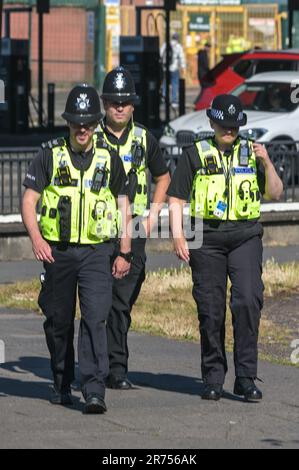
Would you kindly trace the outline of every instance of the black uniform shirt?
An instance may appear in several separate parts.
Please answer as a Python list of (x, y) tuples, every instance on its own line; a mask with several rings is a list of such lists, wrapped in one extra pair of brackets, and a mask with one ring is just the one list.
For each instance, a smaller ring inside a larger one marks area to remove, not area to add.
[[(182, 155), (179, 157), (178, 164), (167, 192), (168, 196), (188, 201), (191, 193), (193, 181), (197, 171), (202, 167), (202, 165), (196, 146), (193, 145), (184, 149)], [(245, 220), (238, 221), (214, 220), (206, 219), (204, 222), (204, 230), (207, 231), (231, 230), (238, 229), (242, 226), (242, 228), (253, 225), (257, 222), (257, 219)], [(264, 195), (265, 189), (265, 177), (264, 168), (261, 162), (257, 158), (257, 176), (260, 193)]]
[[(27, 188), (29, 188), (41, 194), (51, 181), (53, 170), (52, 150), (48, 148), (44, 149), (41, 148), (35, 158), (31, 163), (29, 167), (25, 178), (23, 184)], [(119, 158), (113, 158), (112, 154), (111, 163), (111, 170), (109, 186), (111, 191), (116, 199), (119, 195), (127, 195), (127, 177), (122, 162)], [(70, 148), (68, 140), (67, 145), (73, 165), (77, 170), (87, 171), (91, 164), (94, 153), (94, 149), (93, 148), (86, 152), (75, 152)]]
[[(167, 173), (168, 169), (167, 167), (160, 148), (158, 143), (154, 136), (146, 129), (146, 157), (147, 165), (152, 176), (154, 177), (158, 177)], [(107, 128), (105, 125), (105, 118), (103, 121), (104, 127), (104, 131), (108, 139), (112, 145), (120, 146), (125, 145), (129, 136), (132, 126), (132, 121), (130, 121), (122, 134), (119, 139), (111, 132)], [(144, 126), (134, 122), (134, 125), (145, 129)]]

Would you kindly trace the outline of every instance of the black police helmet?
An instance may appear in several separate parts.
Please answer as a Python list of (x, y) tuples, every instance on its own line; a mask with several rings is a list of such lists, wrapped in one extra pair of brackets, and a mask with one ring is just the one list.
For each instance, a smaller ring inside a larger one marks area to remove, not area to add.
[(218, 124), (223, 127), (238, 127), (246, 125), (247, 121), (247, 115), (243, 111), (242, 104), (239, 98), (233, 95), (229, 94), (222, 94), (215, 97), (212, 103), (211, 108), (206, 111), (207, 116), (214, 122)]
[(126, 102), (137, 103), (139, 99), (136, 93), (134, 81), (132, 76), (130, 72), (123, 67), (119, 66), (114, 69), (107, 74), (104, 81), (102, 93), (101, 98), (108, 101), (122, 103)]
[(93, 86), (84, 83), (76, 86), (71, 90), (68, 96), (66, 103), (65, 110), (62, 116), (68, 122), (80, 125), (90, 124), (96, 122), (100, 120), (102, 116), (99, 96), (96, 90)]

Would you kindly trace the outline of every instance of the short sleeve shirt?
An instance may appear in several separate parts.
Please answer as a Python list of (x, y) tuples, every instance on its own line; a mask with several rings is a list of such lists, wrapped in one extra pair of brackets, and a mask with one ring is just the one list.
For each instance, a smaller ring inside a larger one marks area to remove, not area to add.
[[(53, 170), (52, 150), (48, 148), (41, 148), (34, 159), (29, 166), (23, 184), (27, 188), (29, 188), (41, 194), (51, 181)], [(119, 196), (127, 194), (127, 178), (121, 159), (115, 158), (111, 154), (111, 174), (109, 186), (111, 191), (115, 198)], [(71, 159), (74, 166), (77, 170), (87, 171), (92, 162), (94, 148), (86, 152), (73, 152), (67, 140), (67, 144)]]

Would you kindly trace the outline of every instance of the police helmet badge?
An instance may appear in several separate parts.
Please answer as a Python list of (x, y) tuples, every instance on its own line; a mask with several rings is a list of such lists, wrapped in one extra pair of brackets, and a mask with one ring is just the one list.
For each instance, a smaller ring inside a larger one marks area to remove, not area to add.
[(120, 72), (116, 74), (113, 84), (116, 89), (118, 90), (122, 90), (125, 86), (126, 83), (124, 75), (122, 72)]
[(89, 98), (87, 98), (87, 94), (80, 94), (79, 98), (77, 98), (76, 107), (78, 111), (82, 111), (84, 112), (88, 111), (89, 107), (90, 107)]
[(236, 113), (236, 109), (234, 105), (232, 104), (231, 104), (228, 109), (228, 113), (232, 115)]

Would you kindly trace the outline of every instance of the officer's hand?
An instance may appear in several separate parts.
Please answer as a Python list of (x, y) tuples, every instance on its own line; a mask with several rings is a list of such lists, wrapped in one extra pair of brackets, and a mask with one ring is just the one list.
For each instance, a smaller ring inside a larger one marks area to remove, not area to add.
[(112, 267), (112, 275), (117, 279), (121, 279), (126, 276), (129, 272), (130, 271), (131, 263), (127, 262), (123, 257), (118, 256), (115, 260)]
[(32, 242), (32, 248), (35, 256), (38, 261), (41, 261), (50, 263), (54, 263), (55, 261), (52, 255), (52, 250), (49, 244), (41, 237)]
[(190, 259), (188, 246), (185, 238), (183, 237), (181, 238), (174, 238), (173, 243), (174, 241), (174, 248), (175, 252), (179, 259), (180, 259), (188, 263)]
[(255, 154), (257, 158), (261, 160), (264, 167), (265, 167), (269, 164), (271, 164), (271, 161), (265, 146), (259, 143), (254, 142), (253, 145), (253, 149)]

